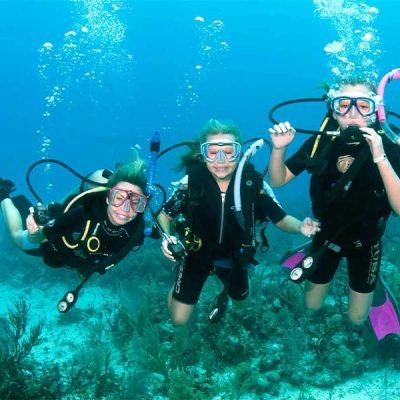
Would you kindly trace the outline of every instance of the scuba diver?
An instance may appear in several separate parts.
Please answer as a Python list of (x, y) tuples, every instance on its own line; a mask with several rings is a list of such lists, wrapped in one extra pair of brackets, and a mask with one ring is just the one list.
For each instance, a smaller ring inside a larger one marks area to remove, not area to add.
[(379, 341), (385, 334), (400, 332), (398, 318), (394, 312), (395, 308), (384, 310), (386, 325), (382, 319), (371, 320), (371, 312), (390, 298), (387, 290), (382, 292), (383, 279), (379, 278), (382, 254), (381, 239), (385, 231), (386, 223), (392, 211), (400, 215), (400, 148), (382, 131), (377, 118), (377, 110), (382, 106), (383, 98), (377, 94), (377, 89), (369, 81), (358, 79), (341, 80), (327, 92), (326, 98), (328, 113), (318, 135), (312, 136), (291, 156), (285, 161), (286, 150), (294, 138), (296, 131), (289, 122), (276, 123), (269, 131), (273, 146), (269, 166), (270, 183), (272, 187), (281, 187), (305, 170), (311, 174), (310, 193), (314, 217), (321, 223), (321, 229), (314, 237), (306, 252), (305, 264), (291, 273), (291, 279), (300, 282), (306, 278), (305, 303), (308, 310), (317, 311), (322, 307), (331, 283), (342, 258), (346, 258), (349, 278), (348, 318), (353, 325), (362, 326), (370, 315), (369, 321)]
[[(28, 254), (42, 257), (47, 265), (53, 267), (69, 266), (75, 268), (86, 278), (95, 272), (102, 274), (119, 262), (133, 249), (144, 244), (144, 214), (148, 200), (146, 194), (146, 174), (144, 161), (138, 160), (125, 164), (119, 164), (114, 172), (97, 171), (89, 177), (88, 181), (102, 185), (70, 196), (63, 204), (50, 203), (47, 208), (39, 204), (34, 208), (24, 196), (9, 197), (16, 187), (8, 180), (0, 180), (1, 207), (4, 221), (15, 245)], [(66, 311), (64, 302), (59, 308), (60, 313)], [(26, 215), (26, 227), (23, 219)]]
[[(203, 287), (210, 273), (214, 272), (224, 285), (223, 290), (216, 298), (208, 318), (212, 322), (218, 322), (224, 314), (229, 298), (239, 303), (246, 299), (249, 293), (248, 266), (255, 263), (254, 257), (257, 246), (255, 235), (255, 222), (270, 220), (279, 228), (287, 232), (300, 233), (308, 237), (318, 231), (319, 224), (306, 217), (302, 222), (286, 213), (265, 188), (262, 175), (255, 170), (252, 164), (239, 162), (241, 154), (240, 132), (236, 126), (211, 119), (204, 128), (198, 139), (192, 142), (191, 150), (182, 156), (180, 170), (187, 170), (187, 175), (177, 183), (176, 188), (158, 216), (158, 222), (166, 236), (162, 242), (161, 249), (164, 256), (173, 262), (179, 261), (174, 285), (168, 295), (168, 306), (174, 325), (185, 325), (191, 316), (198, 301)], [(183, 242), (184, 256), (175, 250), (180, 237)], [(236, 218), (239, 210), (235, 200), (241, 194), (240, 214), (243, 218)], [(180, 233), (179, 237), (172, 236), (174, 222), (176, 226), (176, 232)]]

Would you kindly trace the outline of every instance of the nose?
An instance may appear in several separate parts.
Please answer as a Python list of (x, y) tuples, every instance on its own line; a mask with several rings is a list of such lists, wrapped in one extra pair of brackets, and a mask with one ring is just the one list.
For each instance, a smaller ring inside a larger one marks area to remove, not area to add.
[(226, 156), (222, 149), (219, 149), (217, 153), (216, 160), (217, 163), (225, 163), (226, 161)]
[(348, 114), (349, 114), (350, 118), (355, 119), (353, 118), (357, 118), (361, 115), (360, 114), (357, 109), (355, 105), (352, 105), (350, 110)]
[(123, 204), (122, 207), (123, 211), (128, 212), (130, 211), (131, 207), (130, 200), (128, 199), (126, 199)]

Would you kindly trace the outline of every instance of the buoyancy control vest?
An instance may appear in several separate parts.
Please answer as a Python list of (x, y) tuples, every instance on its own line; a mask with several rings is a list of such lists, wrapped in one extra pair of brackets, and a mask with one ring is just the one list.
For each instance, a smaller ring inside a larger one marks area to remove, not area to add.
[(104, 188), (97, 188), (82, 193), (73, 198), (64, 209), (64, 213), (50, 222), (43, 230), (48, 242), (44, 242), (41, 246), (43, 259), (49, 266), (58, 267), (66, 265), (78, 268), (82, 271), (91, 272), (96, 271), (101, 273), (120, 261), (136, 246), (143, 245), (144, 235), (144, 223), (142, 214), (138, 214), (134, 220), (121, 227), (115, 227), (107, 219), (107, 206), (105, 200)]
[(391, 210), (379, 172), (372, 160), (369, 148), (366, 142), (354, 147), (343, 144), (338, 138), (322, 135), (319, 139), (318, 147), (312, 157), (310, 156), (306, 163), (306, 169), (311, 174), (310, 193), (314, 215), (322, 221), (329, 224), (338, 225), (357, 223), (361, 223), (372, 229), (386, 220), (390, 214)]
[(188, 189), (189, 207), (187, 211), (187, 222), (191, 227), (194, 233), (201, 238), (205, 247), (212, 250), (220, 246), (237, 250), (244, 246), (253, 247), (255, 252), (255, 225), (256, 199), (263, 187), (263, 180), (261, 174), (257, 172), (252, 164), (246, 164), (243, 172), (241, 186), (242, 206), (245, 222), (245, 229), (242, 229), (236, 218), (234, 209), (233, 176), (226, 193), (221, 193), (218, 185), (204, 163), (198, 163), (190, 168), (188, 172)]

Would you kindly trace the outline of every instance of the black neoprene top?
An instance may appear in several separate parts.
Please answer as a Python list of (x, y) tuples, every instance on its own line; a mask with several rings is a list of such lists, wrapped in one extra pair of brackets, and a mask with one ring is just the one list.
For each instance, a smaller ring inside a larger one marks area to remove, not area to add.
[[(316, 138), (311, 136), (286, 162), (286, 166), (295, 176), (306, 170), (312, 174), (310, 185), (310, 195), (312, 202), (313, 212), (316, 218), (320, 219), (324, 229), (329, 228), (333, 233), (347, 224), (355, 236), (368, 234), (375, 235), (374, 230), (382, 221), (387, 219), (391, 212), (391, 208), (388, 199), (377, 165), (373, 162), (367, 143), (356, 146), (347, 145), (339, 140), (335, 140), (332, 144), (327, 155), (310, 170), (310, 165), (313, 161), (310, 155)], [(334, 200), (329, 195), (332, 188), (353, 162), (362, 152), (368, 152), (367, 158), (358, 174), (348, 183), (348, 187), (341, 194), (334, 196)], [(384, 149), (389, 161), (396, 172), (400, 177), (400, 148), (383, 137)], [(329, 138), (322, 136), (318, 149), (313, 158), (317, 159), (318, 155), (328, 143)]]
[(75, 206), (44, 227), (43, 231), (48, 241), (41, 244), (42, 255), (45, 263), (53, 267), (68, 266), (76, 267), (82, 271), (98, 270), (99, 272), (109, 265), (120, 261), (133, 247), (142, 245), (144, 238), (144, 225), (143, 214), (138, 214), (134, 220), (123, 226), (115, 226), (109, 221), (104, 192), (87, 195)]
[[(189, 171), (189, 190), (187, 185), (182, 185), (176, 189), (170, 198), (163, 207), (163, 211), (171, 217), (174, 218), (181, 214), (187, 216), (191, 214), (191, 227), (196, 235), (202, 239), (205, 246), (213, 248), (217, 246), (224, 248), (229, 248), (242, 241), (242, 230), (237, 221), (234, 209), (234, 177), (233, 177), (225, 194), (224, 198), (215, 180), (203, 163)], [(286, 217), (286, 213), (279, 204), (266, 193), (257, 193), (255, 200), (255, 219), (260, 220), (270, 219), (274, 224)], [(189, 192), (200, 191), (197, 201), (192, 194), (190, 197)], [(245, 186), (247, 181), (247, 177), (243, 177), (243, 186)], [(255, 171), (251, 174), (261, 175)], [(244, 201), (245, 197), (242, 192), (242, 200)], [(242, 204), (244, 209), (248, 205)], [(196, 202), (196, 206), (190, 204)]]

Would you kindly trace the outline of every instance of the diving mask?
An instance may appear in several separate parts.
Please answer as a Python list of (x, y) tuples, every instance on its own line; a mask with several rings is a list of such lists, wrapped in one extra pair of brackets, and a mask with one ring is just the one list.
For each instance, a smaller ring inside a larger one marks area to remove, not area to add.
[(201, 144), (200, 150), (202, 155), (206, 161), (211, 162), (219, 162), (221, 163), (226, 162), (233, 162), (237, 160), (240, 156), (241, 152), (241, 144), (237, 142), (206, 142)]
[(368, 117), (372, 115), (376, 112), (377, 106), (376, 102), (374, 98), (364, 97), (357, 97), (339, 96), (331, 99), (331, 106), (334, 113), (340, 116), (344, 116), (349, 113), (352, 109), (354, 107), (362, 117)]
[(124, 211), (128, 212), (131, 210), (138, 213), (144, 213), (147, 203), (147, 197), (143, 194), (120, 188), (116, 187), (111, 188), (108, 196), (109, 202), (112, 206), (118, 207), (122, 206)]

